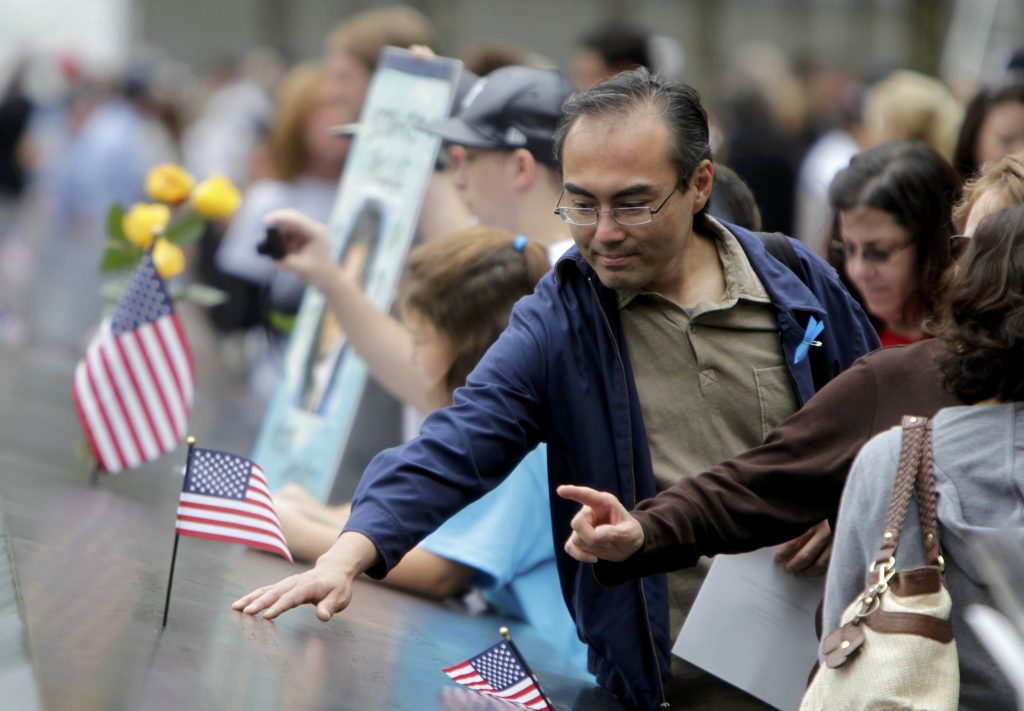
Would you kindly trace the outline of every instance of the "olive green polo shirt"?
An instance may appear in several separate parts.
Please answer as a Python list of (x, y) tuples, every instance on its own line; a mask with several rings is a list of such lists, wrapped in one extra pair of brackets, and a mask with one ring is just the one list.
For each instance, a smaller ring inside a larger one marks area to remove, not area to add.
[(735, 237), (715, 222), (715, 244), (724, 273), (725, 293), (718, 301), (702, 301), (689, 310), (656, 293), (618, 291), (620, 313), (659, 490), (667, 488), (684, 475), (698, 473), (721, 461), (760, 444), (771, 429), (798, 408), (798, 401), (785, 363), (775, 313), (769, 297)]
[[(769, 296), (735, 237), (717, 223), (713, 223), (715, 243), (724, 274), (725, 290), (720, 300), (700, 302), (688, 310), (655, 293), (618, 291), (618, 304), (658, 488), (662, 491), (683, 476), (695, 474), (761, 443), (770, 430), (800, 406), (784, 360), (776, 317)], [(763, 709), (770, 708), (683, 660), (673, 657), (672, 677), (668, 693), (670, 701), (687, 698), (687, 709)], [(676, 638), (711, 563), (703, 558), (697, 566), (669, 574), (670, 635)]]

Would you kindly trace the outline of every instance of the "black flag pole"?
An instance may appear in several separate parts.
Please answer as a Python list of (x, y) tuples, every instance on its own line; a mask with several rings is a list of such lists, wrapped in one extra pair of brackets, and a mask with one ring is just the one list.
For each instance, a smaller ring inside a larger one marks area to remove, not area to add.
[(94, 487), (98, 485), (100, 471), (100, 467), (98, 463), (96, 463), (93, 468), (90, 477), (90, 485)]
[(544, 691), (538, 679), (513, 641), (508, 628), (504, 626), (499, 628), (499, 634), (503, 637), (518, 660), (535, 685), (542, 698), (550, 709), (554, 711), (555, 707)]
[[(176, 529), (168, 582), (165, 601), (165, 606), (163, 614), (162, 627), (166, 628), (174, 573), (179, 540), (180, 536)], [(188, 446), (187, 465), (191, 462), (191, 455), (196, 443), (195, 437), (189, 436), (186, 441)]]

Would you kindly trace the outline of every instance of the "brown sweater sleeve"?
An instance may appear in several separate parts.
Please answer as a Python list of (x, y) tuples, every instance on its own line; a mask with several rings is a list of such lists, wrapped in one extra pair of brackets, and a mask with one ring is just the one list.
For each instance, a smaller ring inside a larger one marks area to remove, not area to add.
[(644, 547), (629, 559), (620, 563), (599, 562), (594, 568), (598, 579), (606, 584), (691, 566), (703, 555), (746, 552), (789, 540), (823, 519), (834, 517), (849, 468), (862, 445), (872, 436), (898, 423), (903, 413), (931, 416), (941, 406), (957, 403), (942, 392), (931, 344), (919, 344), (907, 348), (888, 349), (865, 356), (829, 383), (801, 408), (772, 431), (764, 443), (695, 477), (686, 476), (654, 498), (641, 502), (633, 512), (645, 531)]

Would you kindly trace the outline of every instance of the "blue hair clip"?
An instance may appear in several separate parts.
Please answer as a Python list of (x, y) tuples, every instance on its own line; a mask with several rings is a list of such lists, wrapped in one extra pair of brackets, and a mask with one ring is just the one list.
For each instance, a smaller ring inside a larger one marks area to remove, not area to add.
[(522, 235), (518, 235), (515, 239), (513, 243), (513, 248), (518, 252), (522, 252), (524, 249), (528, 241), (527, 237)]

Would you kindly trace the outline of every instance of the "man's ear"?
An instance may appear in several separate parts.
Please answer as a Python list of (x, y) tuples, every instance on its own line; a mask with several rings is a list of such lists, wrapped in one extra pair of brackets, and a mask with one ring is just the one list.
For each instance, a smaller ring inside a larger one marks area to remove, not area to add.
[(524, 148), (519, 148), (513, 151), (511, 158), (512, 170), (514, 170), (514, 175), (513, 186), (517, 192), (524, 192), (531, 187), (538, 178), (541, 171), (539, 164), (530, 151)]
[(695, 191), (695, 198), (693, 206), (693, 213), (695, 214), (703, 208), (710, 198), (713, 182), (714, 166), (711, 160), (705, 159), (696, 167), (690, 177), (690, 183)]

